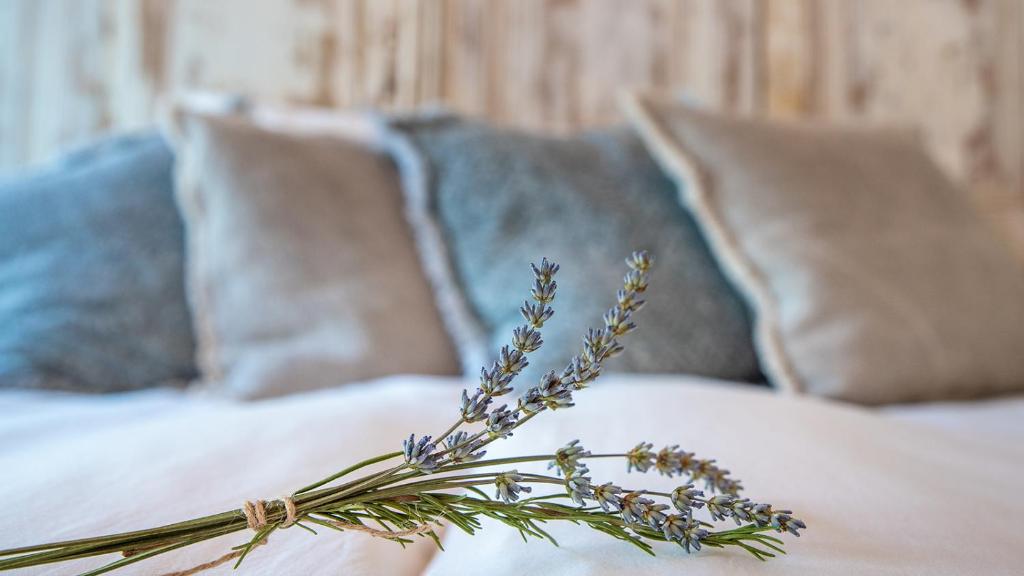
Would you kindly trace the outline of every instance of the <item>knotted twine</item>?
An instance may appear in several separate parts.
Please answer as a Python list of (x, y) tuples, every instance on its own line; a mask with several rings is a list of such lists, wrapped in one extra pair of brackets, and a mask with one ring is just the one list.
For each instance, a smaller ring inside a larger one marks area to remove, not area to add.
[[(397, 531), (379, 530), (364, 525), (326, 519), (322, 521), (344, 530), (351, 530), (365, 533), (375, 537), (393, 539), (416, 535), (430, 531), (431, 527), (426, 523), (409, 529)], [(250, 501), (246, 500), (241, 510), (246, 517), (247, 527), (257, 533), (268, 525), (266, 510), (266, 502), (262, 500)], [(183, 570), (164, 573), (159, 576), (192, 576), (199, 573), (219, 566), (242, 555), (246, 549), (239, 549), (228, 553), (214, 560)], [(290, 527), (298, 521), (297, 509), (292, 497), (285, 497), (279, 500), (285, 509), (286, 517), (278, 524), (277, 529), (285, 529)], [(267, 543), (266, 536), (252, 545), (249, 550)]]

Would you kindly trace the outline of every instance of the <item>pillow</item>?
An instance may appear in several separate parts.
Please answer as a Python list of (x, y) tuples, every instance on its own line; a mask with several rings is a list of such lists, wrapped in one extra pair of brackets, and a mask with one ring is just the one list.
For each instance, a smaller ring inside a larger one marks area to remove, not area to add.
[(7, 180), (0, 187), (0, 371), (0, 387), (50, 388), (86, 392), (115, 392), (183, 382), (195, 376), (193, 334), (184, 292), (182, 223), (174, 203), (172, 180), (172, 154), (160, 136), (151, 132), (113, 137), (68, 155), (42, 170)]
[(1024, 389), (1024, 270), (930, 159), (912, 133), (888, 130), (823, 127), (728, 118), (698, 111), (672, 101), (636, 96), (625, 99), (626, 111), (658, 160), (679, 184), (681, 198), (699, 220), (717, 254), (756, 310), (756, 340), (763, 366), (770, 380), (780, 388), (871, 404), (976, 396)]
[(396, 373), (456, 374), (458, 364), (421, 271), (404, 218), (398, 176), (388, 158), (371, 150), (366, 142), (319, 134), (266, 130), (240, 118), (206, 115), (179, 108), (172, 116), (180, 162), (178, 191), (185, 215), (189, 254), (188, 283), (198, 333), (199, 361), (203, 376), (212, 389), (241, 397), (260, 397), (324, 387)]
[(580, 347), (587, 326), (602, 326), (601, 315), (611, 306), (622, 281), (623, 259), (634, 249), (649, 249), (657, 259), (640, 329), (629, 336), (625, 353), (608, 367), (620, 371), (689, 373), (735, 380), (758, 380), (759, 372), (744, 305), (719, 272), (691, 218), (676, 204), (673, 188), (647, 154), (639, 140), (626, 129), (609, 129), (564, 139), (546, 138), (443, 115), (393, 120), (392, 149), (403, 173), (416, 226), (447, 316), (462, 323), (454, 327), (466, 372), (475, 373), (510, 338), (514, 327), (523, 323), (518, 310), (533, 283), (529, 264), (545, 256), (560, 263), (554, 318), (543, 328), (544, 347), (531, 355), (523, 380), (538, 379), (546, 370), (561, 370)]

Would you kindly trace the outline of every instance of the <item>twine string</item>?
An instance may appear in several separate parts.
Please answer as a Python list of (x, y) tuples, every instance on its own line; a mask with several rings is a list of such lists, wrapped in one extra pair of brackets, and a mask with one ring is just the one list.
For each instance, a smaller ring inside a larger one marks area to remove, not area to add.
[(286, 518), (278, 527), (278, 529), (286, 529), (297, 523), (297, 510), (293, 498), (289, 497), (285, 497), (280, 500), (283, 504), (286, 512)]
[[(385, 538), (391, 540), (425, 533), (431, 531), (432, 527), (428, 524), (422, 524), (409, 529), (394, 531), (376, 529), (360, 524), (351, 523), (335, 520), (325, 520), (326, 523), (343, 530), (350, 530), (367, 534), (373, 537)], [(250, 501), (246, 500), (241, 510), (246, 519), (247, 527), (257, 533), (268, 525), (266, 507), (267, 503), (262, 500)], [(214, 560), (182, 570), (164, 573), (159, 576), (191, 576), (217, 567), (231, 560), (238, 558), (244, 553), (244, 549), (229, 552)], [(281, 503), (285, 511), (285, 518), (277, 524), (277, 529), (286, 529), (297, 523), (299, 519), (297, 509), (292, 497), (288, 496), (276, 501)], [(267, 543), (267, 539), (263, 538), (253, 544), (250, 550)], [(139, 551), (133, 551), (123, 554), (127, 556)]]

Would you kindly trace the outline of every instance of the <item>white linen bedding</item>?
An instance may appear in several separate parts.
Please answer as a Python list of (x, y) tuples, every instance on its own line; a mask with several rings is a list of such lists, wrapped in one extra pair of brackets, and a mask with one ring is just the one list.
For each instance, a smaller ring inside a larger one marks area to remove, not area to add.
[[(354, 462), (398, 448), (406, 430), (436, 430), (448, 424), (457, 392), (448, 381), (411, 377), (245, 404), (168, 391), (152, 391), (105, 397), (4, 391), (0, 397), (0, 497), (5, 509), (0, 524), (0, 548), (145, 528), (240, 507), (244, 499), (275, 499)], [(433, 543), (424, 539), (403, 551), (393, 543), (356, 534), (342, 534), (324, 530), (316, 537), (299, 528), (275, 532), (268, 546), (254, 550), (242, 566), (241, 574), (273, 575), (338, 574), (350, 575), (385, 574), (398, 576), (419, 574), (434, 550)], [(130, 566), (122, 574), (154, 574), (183, 569), (217, 558), (231, 547), (247, 540), (251, 534), (234, 534)], [(11, 572), (15, 574), (73, 574), (102, 565), (116, 556)], [(232, 574), (230, 563), (204, 574)]]
[[(577, 395), (577, 408), (540, 417), (509, 440), (492, 445), (489, 456), (554, 449), (577, 437), (591, 450), (624, 451), (640, 440), (680, 444), (701, 456), (715, 457), (745, 483), (747, 496), (794, 509), (809, 525), (803, 538), (785, 537), (789, 555), (763, 564), (737, 551), (709, 550), (689, 556), (673, 546), (659, 546), (656, 560), (604, 535), (580, 527), (548, 525), (562, 548), (539, 541), (524, 543), (513, 530), (486, 522), (484, 531), (471, 539), (457, 530), (448, 530), (443, 554), (424, 539), (403, 552), (397, 545), (358, 534), (328, 533), (315, 537), (301, 530), (280, 531), (243, 563), (242, 574), (429, 574), (439, 576), (461, 574), (696, 574), (1019, 574), (1022, 500), (1015, 496), (1024, 467), (1024, 398), (1008, 398), (997, 402), (901, 407), (878, 412), (818, 400), (777, 396), (766, 390), (686, 377), (613, 377)], [(459, 382), (441, 378), (399, 377), (334, 390), (245, 404), (165, 391), (98, 397), (11, 391), (0, 392), (0, 493), (5, 509), (0, 526), (0, 548), (151, 526), (238, 507), (244, 499), (276, 497), (360, 459), (396, 448), (407, 433), (437, 433), (454, 415)], [(216, 557), (247, 536), (237, 534), (134, 565), (127, 574), (152, 574), (185, 568)], [(612, 480), (627, 486), (673, 487), (674, 481), (654, 475), (626, 474), (622, 462), (595, 461), (591, 467), (595, 481)], [(15, 572), (19, 574), (69, 574), (103, 564), (100, 558)], [(230, 574), (230, 564), (207, 573)]]

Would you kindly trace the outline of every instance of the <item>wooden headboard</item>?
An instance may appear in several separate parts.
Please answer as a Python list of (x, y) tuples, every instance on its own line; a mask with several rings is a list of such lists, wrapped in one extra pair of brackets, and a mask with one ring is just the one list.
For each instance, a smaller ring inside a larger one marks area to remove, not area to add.
[(337, 107), (366, 104), (401, 109), (432, 101), (507, 124), (555, 133), (619, 121), (614, 95), (621, 87), (655, 87), (683, 92), (717, 108), (767, 116), (913, 124), (922, 128), (936, 157), (949, 172), (975, 190), (974, 198), (991, 213), (1024, 229), (1024, 127), (1021, 49), (1024, 4), (1014, 0), (265, 0), (5, 0), (0, 5), (0, 169), (23, 165), (101, 131), (151, 123), (157, 98), (165, 93), (196, 88), (234, 91), (273, 101)]

